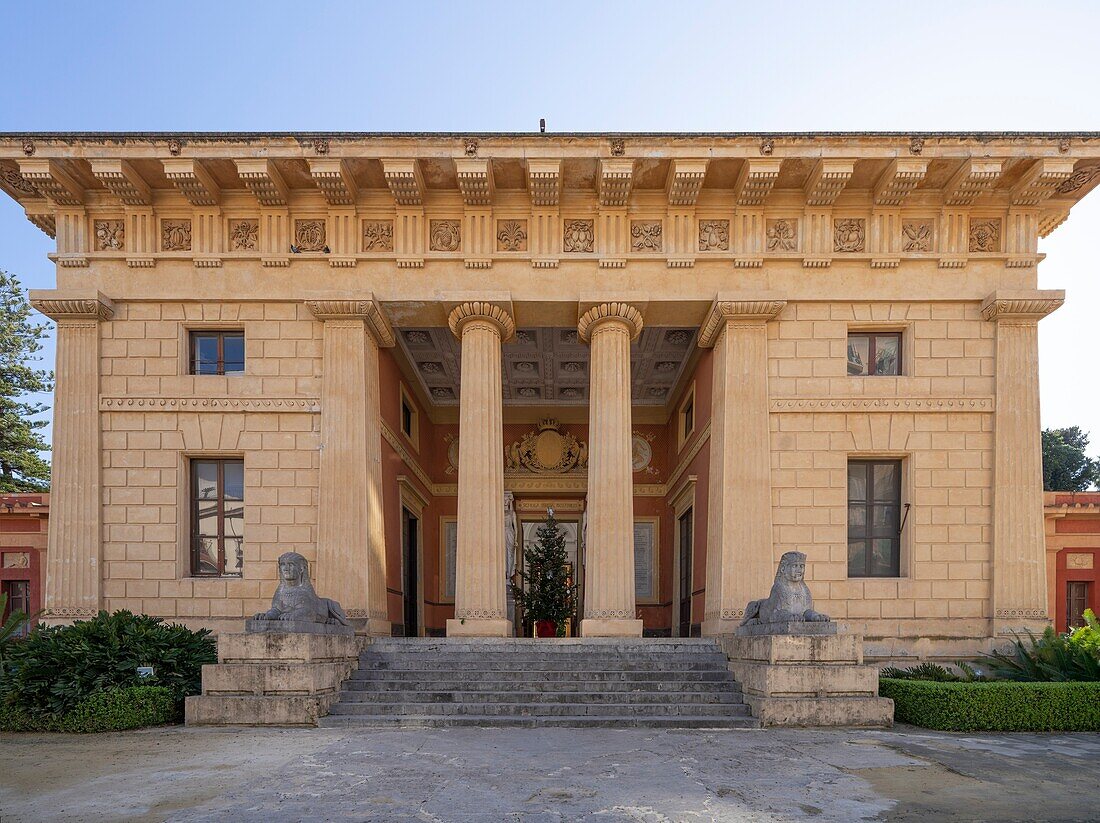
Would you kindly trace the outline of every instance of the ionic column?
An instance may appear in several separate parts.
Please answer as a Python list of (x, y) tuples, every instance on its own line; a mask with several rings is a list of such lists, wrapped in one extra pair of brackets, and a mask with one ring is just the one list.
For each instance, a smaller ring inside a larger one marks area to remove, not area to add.
[(995, 386), (992, 600), (993, 635), (1011, 634), (1025, 629), (1040, 630), (1049, 623), (1047, 604), (1037, 333), (1038, 320), (1057, 309), (1064, 302), (1064, 291), (995, 292), (982, 305), (983, 318), (996, 323)]
[(506, 310), (491, 302), (472, 301), (460, 304), (449, 313), (449, 326), (461, 343), (461, 365), (455, 618), (447, 621), (447, 636), (511, 636), (512, 625), (507, 616), (505, 539), (501, 508), (504, 498), (504, 460), (502, 422), (501, 344), (514, 334), (514, 321)]
[(726, 299), (721, 293), (713, 304), (700, 335), (699, 345), (714, 348), (710, 450), (705, 611), (701, 632), (706, 635), (731, 634), (742, 619), (748, 601), (768, 596), (775, 571), (772, 529), (767, 341), (767, 324), (786, 304), (781, 299)]
[(380, 346), (394, 346), (394, 333), (376, 300), (307, 300), (308, 309), (324, 324), (319, 508), (315, 576), (317, 593), (340, 602), (360, 634), (386, 636), (390, 634), (386, 586), (386, 553), (383, 516), (380, 412), (378, 358)]
[(32, 306), (57, 322), (57, 348), (55, 381), (51, 493), (51, 520), (48, 538), (45, 616), (47, 623), (62, 623), (94, 616), (103, 605), (101, 555), (102, 538), (100, 428), (99, 413), (100, 323), (114, 316), (113, 303), (97, 291), (34, 291), (30, 293)]
[(610, 302), (594, 306), (579, 319), (578, 335), (591, 345), (587, 536), (586, 540), (584, 614), (580, 626), (581, 636), (642, 636), (642, 620), (636, 619), (633, 526), (633, 491), (630, 356), (630, 343), (642, 332), (643, 320), (639, 311), (628, 303)]

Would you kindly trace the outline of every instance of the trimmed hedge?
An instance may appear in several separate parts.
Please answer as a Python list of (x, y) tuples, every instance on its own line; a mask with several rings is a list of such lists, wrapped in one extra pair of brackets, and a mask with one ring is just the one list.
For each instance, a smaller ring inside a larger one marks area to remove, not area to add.
[(85, 698), (71, 711), (62, 715), (33, 714), (14, 706), (0, 704), (0, 731), (21, 732), (52, 732), (83, 733), (115, 731), (176, 722), (180, 719), (179, 702), (175, 698), (171, 689), (161, 686), (133, 686), (102, 691)]
[(895, 701), (895, 720), (927, 728), (949, 731), (1100, 731), (1100, 682), (938, 682), (881, 678), (879, 694)]

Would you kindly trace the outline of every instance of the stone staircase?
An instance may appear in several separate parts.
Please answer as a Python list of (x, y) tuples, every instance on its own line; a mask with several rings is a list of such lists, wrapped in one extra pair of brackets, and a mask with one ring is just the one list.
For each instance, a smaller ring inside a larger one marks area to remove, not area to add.
[(534, 726), (758, 728), (742, 698), (741, 689), (729, 671), (726, 654), (710, 639), (561, 639), (381, 638), (360, 655), (358, 668), (343, 685), (337, 701), (318, 724), (325, 727), (372, 726)]

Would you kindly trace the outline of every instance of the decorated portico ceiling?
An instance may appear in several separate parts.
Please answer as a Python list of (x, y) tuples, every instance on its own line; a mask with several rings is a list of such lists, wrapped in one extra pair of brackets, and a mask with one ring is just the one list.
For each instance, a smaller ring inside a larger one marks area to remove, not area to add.
[[(579, 340), (576, 328), (520, 328), (513, 339), (502, 347), (502, 383), (504, 403), (510, 405), (587, 405), (589, 385), (589, 347)], [(647, 327), (631, 347), (632, 400), (635, 405), (662, 406), (669, 400), (696, 341), (696, 328)], [(401, 347), (428, 397), (438, 406), (457, 405), (459, 401), (461, 354), (459, 342), (446, 328), (401, 328), (397, 336)]]

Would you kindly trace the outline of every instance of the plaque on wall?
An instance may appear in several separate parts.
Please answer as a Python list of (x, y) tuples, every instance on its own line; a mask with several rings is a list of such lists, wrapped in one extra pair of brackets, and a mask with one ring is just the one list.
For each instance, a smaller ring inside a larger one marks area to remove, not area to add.
[(636, 602), (649, 601), (656, 599), (656, 534), (657, 523), (651, 520), (635, 520), (634, 528), (635, 576)]
[(457, 526), (457, 520), (451, 519), (443, 522), (442, 526), (444, 541), (445, 575), (443, 597), (451, 601), (455, 599), (456, 585)]

